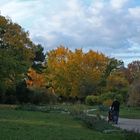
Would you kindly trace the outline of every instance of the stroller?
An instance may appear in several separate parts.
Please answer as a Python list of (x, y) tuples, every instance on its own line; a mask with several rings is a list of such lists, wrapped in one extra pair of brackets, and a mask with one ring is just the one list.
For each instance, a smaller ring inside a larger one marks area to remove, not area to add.
[(108, 113), (108, 123), (111, 122), (113, 122), (113, 110), (110, 106)]

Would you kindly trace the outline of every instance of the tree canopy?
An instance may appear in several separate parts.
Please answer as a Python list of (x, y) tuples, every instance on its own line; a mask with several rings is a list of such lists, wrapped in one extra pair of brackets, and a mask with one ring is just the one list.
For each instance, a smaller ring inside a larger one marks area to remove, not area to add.
[[(139, 105), (139, 84), (136, 83), (140, 78), (140, 61), (134, 61), (129, 64), (127, 68), (125, 68), (123, 62), (114, 58), (110, 58), (102, 53), (96, 52), (92, 50), (85, 52), (81, 49), (76, 49), (73, 51), (66, 47), (61, 45), (55, 49), (49, 50), (45, 56), (43, 46), (40, 44), (34, 44), (29, 37), (29, 33), (24, 30), (21, 26), (2, 16), (0, 16), (0, 101), (16, 102), (15, 101), (17, 97), (21, 102), (38, 102), (41, 100), (45, 101), (49, 98), (54, 98), (54, 101), (59, 96), (74, 98), (86, 98), (88, 95), (90, 99), (96, 99), (96, 102), (100, 102), (97, 100), (99, 96), (104, 99), (113, 98), (115, 93), (121, 100), (122, 97), (125, 102), (127, 98), (130, 104), (135, 105)], [(40, 90), (42, 92), (40, 95)], [(51, 96), (56, 95), (58, 96)]]
[[(38, 59), (39, 56), (38, 51), (40, 54), (42, 50), (41, 46), (38, 46), (36, 45), (30, 40), (28, 32), (25, 32), (23, 28), (19, 25), (17, 23), (13, 23), (11, 20), (6, 18), (2, 16), (0, 16), (0, 79), (1, 83), (0, 84), (1, 94), (5, 92), (4, 91), (10, 87), (11, 87), (14, 89), (15, 89), (18, 82), (25, 79), (26, 78), (26, 74), (28, 70), (33, 64), (34, 61)], [(39, 51), (37, 50), (40, 49)], [(39, 58), (42, 59), (44, 58)]]

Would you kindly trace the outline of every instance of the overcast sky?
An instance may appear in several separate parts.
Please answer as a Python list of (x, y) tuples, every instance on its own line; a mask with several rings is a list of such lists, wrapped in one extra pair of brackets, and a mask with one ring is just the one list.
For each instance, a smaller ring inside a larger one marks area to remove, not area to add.
[(44, 46), (46, 51), (55, 48), (61, 44), (71, 49), (79, 48), (83, 48), (84, 51), (88, 51), (90, 49), (97, 51), (102, 52), (111, 57), (115, 57), (124, 61), (125, 65), (134, 60), (140, 60), (140, 0), (0, 0), (0, 7), (1, 15), (8, 16), (12, 19), (13, 22), (17, 22), (19, 24), (27, 31), (29, 31), (31, 39), (36, 43), (40, 43)]

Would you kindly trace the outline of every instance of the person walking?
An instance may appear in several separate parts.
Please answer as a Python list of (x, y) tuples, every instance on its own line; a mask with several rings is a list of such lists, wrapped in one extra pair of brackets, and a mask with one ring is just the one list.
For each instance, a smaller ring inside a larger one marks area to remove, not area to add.
[(113, 111), (113, 122), (116, 124), (118, 124), (119, 112), (120, 106), (120, 102), (116, 99), (114, 99), (113, 104), (112, 102), (111, 108)]

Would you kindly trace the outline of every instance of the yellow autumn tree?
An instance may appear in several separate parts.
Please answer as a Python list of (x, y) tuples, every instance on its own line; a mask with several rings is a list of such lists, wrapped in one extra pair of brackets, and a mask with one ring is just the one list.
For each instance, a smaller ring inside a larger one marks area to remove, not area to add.
[(69, 49), (62, 46), (61, 46), (56, 49), (49, 52), (48, 51), (47, 58), (47, 68), (46, 73), (47, 77), (48, 85), (53, 87), (56, 93), (60, 95), (66, 96), (70, 96), (75, 97), (75, 96), (80, 97), (84, 97), (90, 94), (97, 94), (96, 92), (97, 87), (102, 75), (102, 73), (105, 69), (107, 64), (108, 58), (104, 55), (100, 53), (90, 50), (89, 52), (85, 53), (81, 49), (77, 49), (74, 51), (69, 50)]
[(36, 72), (34, 69), (30, 68), (28, 71), (27, 76), (28, 74), (28, 79), (26, 81), (28, 87), (31, 88), (42, 88), (46, 86), (45, 74), (44, 73), (40, 73), (42, 74)]
[(67, 73), (66, 66), (68, 59), (68, 55), (70, 52), (68, 48), (63, 48), (65, 47), (61, 46), (59, 47), (55, 50), (51, 50), (51, 51), (47, 53), (47, 64), (46, 77), (48, 85), (48, 86), (53, 88), (55, 92), (60, 94), (65, 95), (67, 93), (68, 95), (68, 88), (69, 90), (68, 84), (69, 86), (68, 75), (67, 76), (66, 71)]

